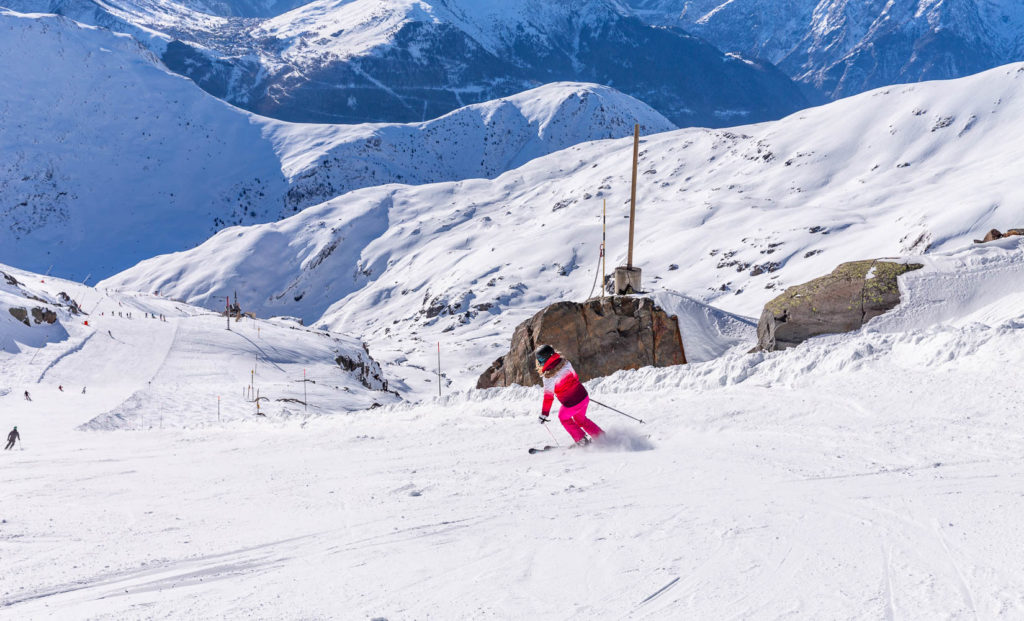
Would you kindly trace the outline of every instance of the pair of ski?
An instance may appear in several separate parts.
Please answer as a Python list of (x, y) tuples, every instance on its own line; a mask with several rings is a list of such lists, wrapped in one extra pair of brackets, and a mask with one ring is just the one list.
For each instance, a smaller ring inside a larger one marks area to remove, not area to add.
[(567, 446), (558, 446), (546, 445), (542, 447), (533, 447), (528, 450), (529, 454), (533, 454), (559, 449), (565, 450), (575, 448), (579, 445), (571, 444)]
[(542, 447), (533, 447), (528, 450), (529, 454), (534, 454), (549, 451), (560, 447), (550, 445), (546, 445)]

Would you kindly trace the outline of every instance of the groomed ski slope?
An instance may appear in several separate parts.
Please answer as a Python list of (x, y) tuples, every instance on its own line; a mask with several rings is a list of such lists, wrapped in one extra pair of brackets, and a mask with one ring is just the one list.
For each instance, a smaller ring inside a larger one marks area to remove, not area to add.
[[(443, 399), (330, 416), (233, 420), (218, 425), (192, 406), (186, 407), (203, 425), (85, 432), (73, 431), (126, 397), (152, 375), (143, 357), (103, 371), (94, 360), (68, 358), (62, 372), (94, 372), (87, 395), (55, 392), (57, 374), (32, 387), (35, 402), (24, 403), (17, 383), (0, 400), (0, 418), (20, 428), (26, 446), (0, 455), (6, 500), (0, 507), (0, 598), (5, 614), (18, 618), (217, 619), (225, 618), (478, 619), (483, 618), (608, 619), (724, 618), (933, 619), (1016, 618), (1024, 615), (1019, 530), (1024, 494), (1019, 372), (1024, 356), (1024, 315), (1021, 304), (1024, 244), (1014, 238), (927, 257), (925, 268), (901, 279), (906, 305), (855, 334), (818, 338), (787, 352), (747, 355), (734, 350), (708, 363), (622, 373), (589, 384), (594, 397), (649, 420), (643, 427), (595, 406), (590, 413), (612, 438), (604, 448), (527, 455), (526, 448), (552, 442), (536, 421), (541, 395), (536, 387), (461, 393)], [(187, 398), (193, 388), (180, 370), (157, 375)], [(3, 359), (5, 380), (24, 367), (30, 351)], [(181, 406), (169, 398), (152, 402), (152, 413)], [(550, 427), (564, 445), (565, 432)]]

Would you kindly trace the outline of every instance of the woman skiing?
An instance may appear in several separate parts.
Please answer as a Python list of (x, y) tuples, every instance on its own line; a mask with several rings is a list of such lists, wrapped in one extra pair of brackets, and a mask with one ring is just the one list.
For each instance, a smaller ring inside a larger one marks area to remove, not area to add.
[(544, 390), (542, 413), (539, 419), (542, 424), (547, 423), (553, 399), (557, 397), (561, 405), (558, 418), (577, 445), (586, 445), (603, 434), (603, 430), (586, 417), (586, 412), (590, 400), (587, 392), (569, 361), (564, 358), (550, 345), (544, 343), (535, 352), (538, 373), (543, 380)]

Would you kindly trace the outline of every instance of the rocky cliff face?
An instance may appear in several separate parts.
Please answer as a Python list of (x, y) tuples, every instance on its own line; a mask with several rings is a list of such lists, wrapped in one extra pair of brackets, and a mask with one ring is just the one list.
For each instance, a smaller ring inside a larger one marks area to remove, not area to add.
[(619, 370), (653, 366), (662, 367), (686, 363), (677, 319), (656, 306), (651, 299), (625, 296), (594, 298), (583, 303), (559, 302), (544, 309), (515, 329), (509, 353), (495, 361), (477, 382), (477, 389), (515, 385), (532, 385), (539, 383), (533, 352), (542, 343), (550, 344), (570, 360), (582, 381), (609, 375)]
[(872, 318), (894, 308), (901, 301), (897, 279), (899, 275), (923, 267), (919, 264), (906, 264), (875, 260), (842, 263), (831, 274), (788, 289), (766, 305), (758, 324), (758, 350), (772, 351), (795, 346), (813, 336), (857, 330)]

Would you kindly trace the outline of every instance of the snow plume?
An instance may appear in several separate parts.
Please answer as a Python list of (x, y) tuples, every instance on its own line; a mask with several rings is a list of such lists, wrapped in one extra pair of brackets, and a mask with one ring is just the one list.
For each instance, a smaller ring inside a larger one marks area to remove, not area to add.
[(594, 443), (593, 447), (598, 450), (609, 452), (632, 452), (653, 450), (655, 446), (649, 436), (635, 429), (619, 427), (612, 427)]

